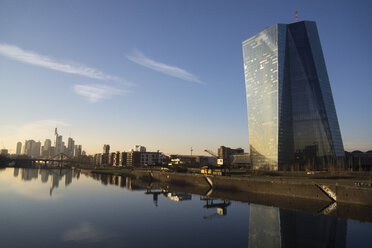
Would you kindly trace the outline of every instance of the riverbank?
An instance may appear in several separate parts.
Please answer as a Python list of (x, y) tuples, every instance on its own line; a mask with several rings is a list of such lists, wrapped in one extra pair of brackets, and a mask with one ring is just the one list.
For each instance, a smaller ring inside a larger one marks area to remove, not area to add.
[[(294, 176), (290, 174), (279, 174), (276, 176), (264, 175), (236, 176), (226, 176), (210, 175), (206, 176), (201, 174), (183, 173), (168, 172), (140, 169), (93, 169), (95, 170), (87, 170), (92, 173), (130, 176), (148, 182), (158, 182), (170, 185), (187, 186), (198, 188), (207, 191), (212, 188), (215, 191), (252, 193), (253, 194), (297, 198), (316, 201), (329, 202), (335, 201), (341, 204), (351, 204), (372, 207), (372, 188), (356, 186), (355, 183), (363, 181), (361, 185), (369, 185), (370, 181), (370, 174), (364, 174), (361, 176), (348, 176), (340, 174), (339, 176), (321, 175), (317, 177), (313, 175), (306, 176)], [(336, 195), (336, 199), (332, 199), (320, 186), (325, 186)]]
[[(200, 175), (184, 175), (180, 173), (156, 172), (133, 170), (100, 170), (96, 171), (84, 170), (83, 172), (92, 175), (95, 179), (99, 180), (104, 184), (116, 184), (121, 176), (120, 182), (124, 181), (124, 186), (129, 190), (136, 190), (162, 192), (178, 192), (199, 195), (204, 198), (218, 199), (238, 201), (253, 204), (263, 205), (276, 207), (293, 211), (298, 211), (310, 213), (314, 215), (331, 215), (338, 218), (372, 222), (372, 205), (367, 205), (332, 201), (326, 196), (318, 188), (308, 184), (305, 184), (296, 191), (292, 191), (293, 194), (289, 194), (288, 191), (279, 192), (284, 187), (278, 187), (277, 182), (266, 182), (263, 178), (255, 188), (245, 189), (225, 187), (224, 182), (217, 179), (218, 177), (212, 178), (212, 182), (217, 183), (212, 187), (203, 181), (207, 180)], [(239, 183), (241, 187), (246, 186), (246, 179), (241, 179)], [(285, 186), (292, 189), (299, 185), (293, 184)], [(239, 180), (226, 179), (231, 184)], [(319, 197), (311, 197), (311, 193), (317, 194)], [(250, 180), (253, 185), (257, 180)], [(365, 197), (370, 197), (370, 194)], [(285, 185), (287, 183), (281, 182)]]

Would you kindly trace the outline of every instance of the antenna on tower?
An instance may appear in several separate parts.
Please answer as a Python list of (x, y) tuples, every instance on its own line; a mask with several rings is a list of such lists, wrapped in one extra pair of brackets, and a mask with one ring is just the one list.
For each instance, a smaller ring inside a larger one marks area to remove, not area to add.
[(295, 17), (297, 23), (298, 21), (298, 12), (296, 8)]
[(190, 150), (191, 154), (191, 158), (192, 156), (193, 150), (192, 146)]

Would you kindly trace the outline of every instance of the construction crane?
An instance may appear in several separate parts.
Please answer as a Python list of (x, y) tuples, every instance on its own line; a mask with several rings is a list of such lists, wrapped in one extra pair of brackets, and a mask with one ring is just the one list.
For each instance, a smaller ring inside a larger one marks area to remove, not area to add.
[(222, 166), (224, 165), (223, 160), (223, 159), (218, 157), (216, 154), (209, 150), (205, 149), (204, 151), (208, 153), (217, 159), (217, 164), (218, 166)]
[(218, 156), (216, 154), (209, 150), (205, 149), (204, 151), (208, 153), (214, 157), (218, 159)]

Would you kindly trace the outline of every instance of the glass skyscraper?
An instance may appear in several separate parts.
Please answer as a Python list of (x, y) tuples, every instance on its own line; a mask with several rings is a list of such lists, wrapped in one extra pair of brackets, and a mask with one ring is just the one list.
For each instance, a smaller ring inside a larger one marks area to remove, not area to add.
[(304, 169), (308, 167), (319, 170), (326, 169), (331, 164), (345, 156), (334, 103), (322, 50), (315, 21), (302, 21), (289, 24), (277, 24), (244, 41), (243, 46), (244, 67), (246, 87), (249, 132), (251, 156), (253, 169), (271, 170)]

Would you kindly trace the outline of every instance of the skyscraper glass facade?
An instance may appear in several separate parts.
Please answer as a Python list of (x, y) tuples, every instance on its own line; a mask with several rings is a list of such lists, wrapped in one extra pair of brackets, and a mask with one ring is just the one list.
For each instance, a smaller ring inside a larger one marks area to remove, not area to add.
[(246, 86), (249, 133), (252, 164), (254, 169), (279, 170), (296, 166), (300, 169), (310, 165), (314, 169), (325, 169), (331, 161), (344, 157), (344, 150), (329, 81), (315, 22), (303, 21), (290, 24), (278, 24), (268, 28), (243, 42), (244, 67)]

